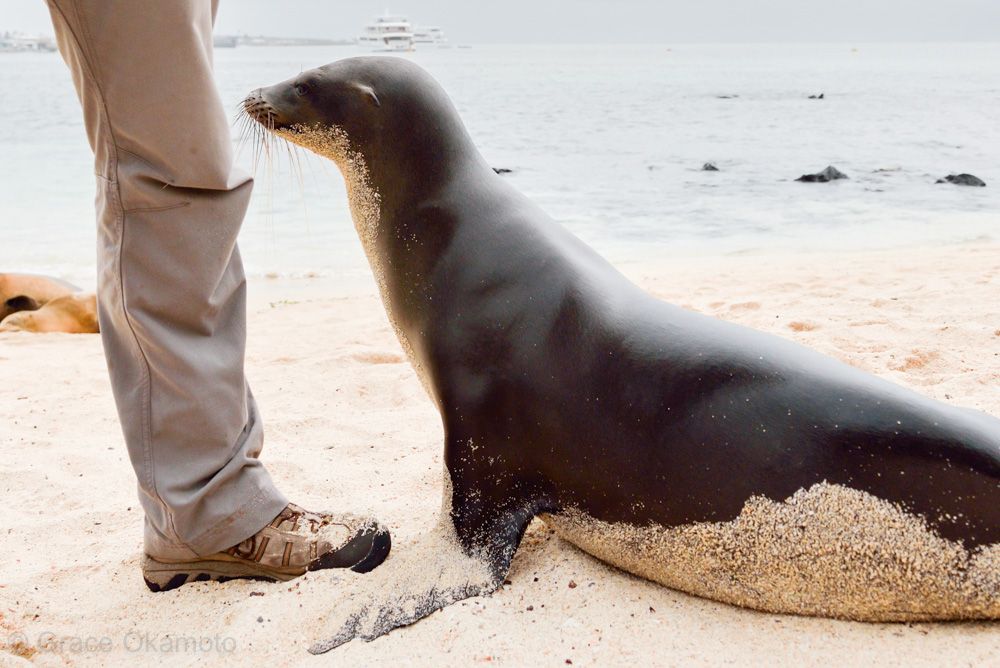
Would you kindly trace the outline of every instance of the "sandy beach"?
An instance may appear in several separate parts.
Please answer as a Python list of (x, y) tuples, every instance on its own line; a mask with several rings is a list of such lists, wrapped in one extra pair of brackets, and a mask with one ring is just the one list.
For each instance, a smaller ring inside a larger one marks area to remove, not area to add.
[[(350, 593), (365, 576), (321, 571), (282, 585), (255, 582), (197, 583), (166, 594), (150, 594), (140, 577), (141, 515), (97, 336), (0, 334), (0, 501), (4, 507), (0, 561), (0, 665), (226, 665), (506, 665), (510, 666), (753, 665), (1000, 665), (1000, 623), (866, 624), (765, 614), (695, 598), (611, 569), (554, 536), (536, 520), (515, 557), (507, 585), (492, 596), (465, 601), (371, 643), (355, 642), (318, 658), (306, 653), (309, 644), (332, 634)], [(255, 279), (251, 284), (247, 371), (265, 419), (266, 443), (263, 458), (286, 495), (307, 508), (372, 512), (393, 530), (395, 554), (431, 528), (440, 505), (442, 457), (439, 419), (392, 333), (372, 284), (344, 286), (330, 279)], [(1000, 246), (979, 244), (881, 252), (784, 255), (752, 253), (627, 265), (620, 269), (656, 296), (691, 309), (783, 336), (937, 399), (1000, 415)]]

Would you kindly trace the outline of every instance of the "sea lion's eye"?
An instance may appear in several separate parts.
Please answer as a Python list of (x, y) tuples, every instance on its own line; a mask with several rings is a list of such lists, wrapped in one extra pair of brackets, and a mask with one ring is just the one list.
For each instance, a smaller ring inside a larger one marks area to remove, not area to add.
[(309, 87), (304, 84), (295, 84), (295, 91), (298, 96), (305, 96), (309, 91)]

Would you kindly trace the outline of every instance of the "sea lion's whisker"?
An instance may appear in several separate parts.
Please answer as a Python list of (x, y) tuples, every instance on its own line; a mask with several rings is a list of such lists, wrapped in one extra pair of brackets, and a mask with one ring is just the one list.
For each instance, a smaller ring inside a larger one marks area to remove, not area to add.
[(259, 123), (255, 122), (253, 125), (253, 146), (254, 150), (253, 159), (253, 165), (255, 174), (263, 158), (263, 144), (264, 142), (263, 131)]
[(253, 171), (256, 172), (257, 164), (257, 155), (258, 151), (257, 146), (257, 133), (255, 124), (248, 124), (246, 130), (246, 140), (251, 152), (251, 163)]
[(304, 196), (304, 179), (299, 150), (297, 146), (286, 140), (282, 140), (285, 146), (289, 156), (289, 162), (292, 168), (293, 172), (296, 176), (298, 180), (300, 191)]
[(301, 204), (306, 215), (307, 230), (308, 228), (308, 210), (307, 201), (305, 196), (304, 177), (299, 152), (299, 147), (284, 137), (276, 135), (276, 141), (283, 145), (289, 160), (290, 172), (295, 183), (297, 181)]
[(272, 238), (272, 243), (276, 242), (273, 216), (274, 170), (273, 149), (272, 151), (274, 112), (269, 108), (265, 109), (266, 116), (263, 122), (258, 121), (257, 128), (260, 139), (261, 153), (265, 161), (266, 207), (269, 213), (268, 224)]
[(234, 120), (234, 125), (237, 129), (237, 141), (235, 153), (237, 158), (239, 157), (247, 143), (250, 125), (249, 124), (250, 120), (248, 115), (245, 111), (241, 111)]

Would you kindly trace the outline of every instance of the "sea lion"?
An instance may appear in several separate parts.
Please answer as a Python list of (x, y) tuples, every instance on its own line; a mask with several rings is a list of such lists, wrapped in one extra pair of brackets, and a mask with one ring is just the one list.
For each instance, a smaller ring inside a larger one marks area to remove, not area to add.
[(98, 333), (99, 329), (96, 305), (96, 296), (92, 293), (73, 293), (52, 299), (36, 310), (20, 311), (9, 315), (0, 322), (0, 332), (8, 332), (19, 331), (41, 333)]
[(784, 339), (680, 308), (651, 297), (498, 176), (476, 150), (447, 94), (425, 71), (403, 59), (375, 57), (344, 59), (252, 93), (243, 104), (248, 115), (276, 135), (333, 160), (343, 173), (356, 226), (399, 340), (440, 412), (444, 430), (445, 491), (440, 532), (459, 545), (465, 561), (456, 566), (421, 551), (407, 570), (389, 561), (401, 573), (383, 601), (367, 601), (313, 651), (324, 651), (357, 637), (371, 639), (464, 597), (490, 592), (501, 583), (529, 521), (539, 515), (563, 537), (610, 564), (692, 594), (767, 611), (877, 621), (1000, 618), (1000, 419), (940, 403)]
[(27, 310), (37, 310), (53, 299), (79, 291), (79, 288), (59, 279), (39, 275), (8, 273), (0, 273), (0, 322), (12, 313)]

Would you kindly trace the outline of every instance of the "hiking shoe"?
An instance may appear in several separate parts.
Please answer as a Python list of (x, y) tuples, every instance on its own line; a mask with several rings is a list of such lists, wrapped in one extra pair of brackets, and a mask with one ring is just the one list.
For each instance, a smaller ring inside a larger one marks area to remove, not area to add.
[(273, 581), (287, 581), (311, 571), (333, 568), (349, 568), (355, 572), (366, 573), (381, 564), (389, 554), (391, 546), (390, 534), (373, 520), (349, 515), (336, 515), (309, 512), (290, 503), (277, 517), (257, 533), (225, 551), (189, 560), (162, 560), (146, 555), (142, 567), (144, 580), (151, 592), (167, 591), (195, 581), (225, 581), (235, 579), (253, 579)]

